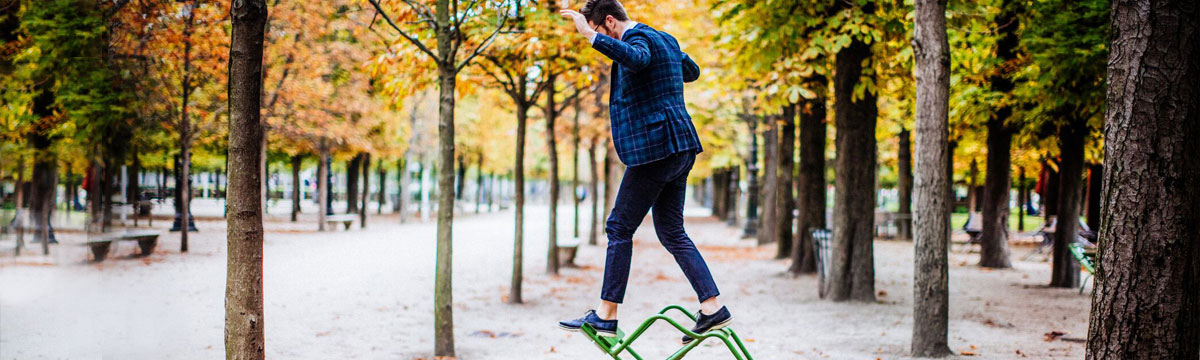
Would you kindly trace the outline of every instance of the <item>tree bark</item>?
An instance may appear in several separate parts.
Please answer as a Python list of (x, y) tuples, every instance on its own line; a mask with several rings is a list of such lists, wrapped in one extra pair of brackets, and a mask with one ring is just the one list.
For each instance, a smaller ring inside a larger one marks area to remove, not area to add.
[(50, 223), (56, 197), (57, 173), (57, 158), (51, 149), (51, 139), (40, 132), (29, 137), (29, 141), (33, 151), (32, 177), (29, 188), (30, 192), (28, 199), (29, 203), (29, 212), (32, 216), (32, 223), (34, 231), (34, 242), (40, 242), (44, 255), (49, 255), (49, 242), (51, 235)]
[(1200, 15), (1194, 1), (1115, 1), (1112, 6), (1112, 30), (1108, 74), (1107, 111), (1105, 119), (1105, 156), (1098, 273), (1092, 301), (1087, 349), (1087, 359), (1196, 359), (1200, 351), (1200, 260), (1200, 245), (1196, 238), (1200, 225), (1200, 208), (1193, 195), (1200, 192), (1200, 132), (1198, 91), (1200, 87), (1200, 34), (1195, 21)]
[(822, 75), (815, 75), (807, 82), (817, 89), (817, 97), (802, 101), (800, 116), (800, 164), (798, 184), (798, 206), (799, 212), (797, 228), (796, 242), (793, 252), (791, 272), (796, 275), (816, 272), (816, 260), (810, 230), (826, 227), (826, 165), (825, 154), (827, 134), (826, 123), (827, 111), (826, 106), (827, 78)]
[(1079, 286), (1080, 270), (1069, 250), (1068, 244), (1075, 242), (1078, 236), (1079, 213), (1083, 163), (1087, 126), (1083, 119), (1073, 118), (1059, 130), (1059, 144), (1062, 161), (1060, 165), (1058, 201), (1058, 214), (1054, 236), (1052, 273), (1050, 287), (1072, 288)]
[(1024, 220), (1026, 208), (1028, 203), (1028, 192), (1026, 184), (1026, 176), (1024, 167), (1019, 168), (1018, 187), (1018, 223), (1017, 228), (1018, 232), (1024, 232), (1025, 228)]
[[(522, 295), (523, 271), (523, 244), (525, 197), (525, 153), (528, 113), (530, 105), (523, 100), (516, 102), (517, 112), (517, 128), (516, 151), (514, 170), (514, 185), (515, 189), (514, 200), (514, 211), (515, 215), (514, 236), (513, 266), (508, 303), (513, 304), (519, 304), (523, 302)], [(525, 82), (519, 82), (518, 87), (524, 94), (526, 87)]]
[(263, 273), (263, 211), (260, 185), (262, 181), (260, 157), (263, 144), (263, 127), (261, 122), (262, 62), (267, 6), (263, 0), (235, 1), (231, 9), (233, 28), (230, 51), (228, 99), (230, 112), (229, 133), (229, 176), (228, 191), (233, 193), (228, 197), (227, 274), (225, 301), (225, 346), (227, 359), (265, 359)]
[(594, 246), (598, 244), (600, 202), (599, 183), (601, 180), (598, 168), (597, 147), (599, 140), (599, 136), (594, 136), (589, 143), (588, 150), (589, 167), (591, 180), (589, 194), (592, 201), (589, 230), (589, 237), (588, 244)]
[(452, 241), (455, 198), (454, 188), (455, 182), (455, 90), (457, 72), (454, 55), (451, 50), (452, 36), (456, 36), (456, 31), (452, 29), (449, 11), (449, 0), (438, 0), (436, 4), (437, 29), (436, 33), (438, 53), (442, 58), (438, 61), (439, 93), (439, 120), (438, 125), (439, 143), (438, 194), (436, 264), (434, 301), (435, 343), (435, 356), (454, 357), (452, 282)]
[(787, 259), (792, 255), (794, 216), (796, 205), (794, 194), (794, 183), (796, 128), (797, 104), (789, 104), (783, 107), (783, 119), (780, 134), (781, 143), (778, 154), (779, 166), (777, 184), (778, 197), (777, 202), (778, 234), (776, 239), (778, 243), (775, 259)]
[(1086, 223), (1091, 231), (1099, 231), (1100, 227), (1100, 216), (1103, 169), (1103, 164), (1089, 164), (1087, 169), (1088, 173), (1085, 199), (1086, 209), (1085, 213)]
[(898, 165), (898, 181), (897, 185), (898, 195), (898, 213), (901, 217), (897, 224), (897, 235), (900, 239), (907, 240), (912, 239), (912, 197), (913, 185), (911, 135), (910, 130), (902, 126), (899, 136)]
[(915, 6), (915, 31), (913, 43), (917, 89), (916, 124), (916, 176), (914, 180), (916, 203), (915, 223), (914, 294), (914, 322), (911, 351), (914, 357), (941, 357), (951, 354), (947, 344), (948, 328), (948, 217), (946, 164), (948, 160), (948, 109), (951, 60), (946, 29), (946, 0), (917, 0)]
[[(1009, 194), (1011, 187), (1011, 145), (1013, 132), (1007, 123), (1012, 113), (1010, 102), (1004, 101), (998, 104), (994, 112), (987, 122), (987, 169), (983, 199), (980, 266), (990, 268), (1011, 268), (1008, 231), (1009, 201)], [(1011, 79), (1011, 74), (1015, 69), (1011, 62), (1016, 61), (1019, 42), (1017, 31), (1020, 25), (1016, 7), (1020, 4), (1014, 0), (1004, 0), (1001, 4), (1001, 13), (995, 19), (995, 25), (1000, 33), (1000, 38), (997, 42), (996, 56), (1001, 63), (989, 78), (991, 90), (1004, 94), (1012, 92), (1014, 85)]]
[(484, 180), (483, 161), (484, 159), (482, 151), (478, 153), (476, 170), (477, 168), (476, 185), (475, 206), (475, 213), (477, 214), (481, 213), (481, 209), (485, 186), (484, 185)]
[(581, 199), (579, 195), (579, 177), (580, 173), (579, 169), (580, 137), (580, 101), (577, 95), (573, 103), (574, 109), (572, 129), (572, 178), (570, 191), (573, 202), (573, 235), (575, 239), (580, 239), (580, 207)]
[(734, 166), (729, 171), (729, 179), (725, 192), (724, 217), (728, 226), (736, 226), (737, 222), (737, 205), (740, 189), (739, 187), (740, 167)]
[(379, 178), (378, 192), (376, 197), (377, 201), (377, 215), (382, 215), (382, 210), (386, 202), (387, 188), (387, 178), (388, 172), (383, 159), (380, 159), (377, 166), (378, 180)]
[(359, 208), (358, 203), (358, 176), (360, 167), (362, 163), (363, 153), (358, 153), (347, 161), (346, 178), (346, 199), (347, 203), (346, 210), (346, 214), (357, 214)]
[(292, 156), (291, 162), (292, 168), (292, 208), (290, 220), (292, 222), (297, 222), (298, 215), (301, 211), (301, 206), (302, 196), (300, 184), (300, 171), (303, 158), (301, 155), (297, 154)]
[(764, 147), (763, 162), (765, 166), (761, 191), (758, 195), (762, 205), (761, 227), (763, 231), (758, 232), (758, 245), (763, 245), (777, 241), (779, 234), (778, 198), (779, 166), (778, 156), (779, 152), (778, 119), (777, 115), (769, 115), (764, 117), (765, 128), (763, 138)]
[(318, 149), (318, 154), (319, 160), (317, 172), (318, 183), (317, 190), (317, 194), (319, 206), (318, 211), (318, 230), (322, 232), (326, 231), (326, 218), (329, 213), (328, 209), (330, 205), (329, 188), (330, 184), (329, 177), (329, 167), (330, 157), (326, 139), (322, 138), (319, 142)]
[(369, 184), (371, 156), (369, 153), (363, 153), (361, 167), (362, 185), (361, 204), (359, 208), (360, 228), (366, 228), (367, 226), (368, 203), (370, 198), (370, 188)]
[[(176, 185), (179, 189), (180, 216), (179, 221), (180, 226), (181, 252), (188, 252), (188, 237), (192, 221), (190, 211), (191, 188), (190, 171), (192, 131), (189, 113), (189, 102), (193, 87), (191, 83), (191, 59), (190, 55), (192, 46), (191, 33), (196, 11), (189, 11), (183, 34), (184, 40), (184, 55), (183, 78), (181, 82), (182, 91), (181, 114), (179, 125), (181, 151), (180, 156), (180, 177)], [(190, 6), (194, 9), (198, 6), (198, 0), (194, 0)], [(111, 165), (106, 172), (110, 173), (114, 170)], [(106, 203), (111, 202), (106, 199)]]
[(398, 176), (398, 193), (396, 201), (393, 205), (393, 211), (399, 214), (400, 221), (402, 224), (407, 222), (408, 216), (407, 207), (408, 193), (406, 192), (411, 182), (411, 174), (408, 168), (410, 159), (407, 150), (405, 156), (397, 160)]
[(876, 94), (866, 90), (856, 102), (851, 96), (863, 73), (865, 61), (869, 66), (872, 55), (870, 44), (856, 38), (849, 46), (838, 52), (835, 63), (835, 107), (836, 141), (834, 221), (831, 249), (831, 267), (825, 284), (830, 300), (875, 302), (873, 255), (873, 220), (875, 204), (875, 188), (877, 159), (875, 133), (877, 114)]
[(556, 76), (551, 75), (548, 80), (549, 85), (546, 89), (546, 105), (544, 109), (546, 116), (546, 138), (549, 161), (549, 214), (548, 223), (549, 231), (547, 257), (547, 274), (558, 275), (559, 263), (557, 241), (557, 225), (558, 205), (560, 192), (558, 154), (556, 142), (556, 122), (558, 115), (555, 94)]
[(455, 185), (455, 199), (461, 202), (463, 194), (466, 180), (466, 174), (467, 166), (465, 160), (465, 154), (458, 154), (456, 182)]
[(750, 140), (749, 153), (747, 159), (747, 178), (748, 182), (747, 197), (746, 223), (743, 231), (742, 238), (746, 238), (757, 237), (758, 231), (758, 208), (760, 192), (758, 181), (758, 134), (757, 129), (759, 120), (757, 116), (751, 115), (744, 116), (749, 128)]

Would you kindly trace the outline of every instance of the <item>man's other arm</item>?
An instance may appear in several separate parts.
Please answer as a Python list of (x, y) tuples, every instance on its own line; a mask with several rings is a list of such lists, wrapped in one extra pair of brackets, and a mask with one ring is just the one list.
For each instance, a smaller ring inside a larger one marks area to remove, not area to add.
[(650, 64), (651, 56), (649, 48), (649, 40), (646, 35), (637, 31), (631, 30), (625, 34), (629, 37), (629, 42), (625, 42), (600, 34), (596, 34), (592, 47), (608, 57), (615, 62), (636, 72), (645, 68)]
[(692, 60), (688, 54), (683, 53), (682, 62), (682, 67), (683, 81), (686, 83), (695, 82), (699, 77), (700, 73), (700, 69), (698, 65)]

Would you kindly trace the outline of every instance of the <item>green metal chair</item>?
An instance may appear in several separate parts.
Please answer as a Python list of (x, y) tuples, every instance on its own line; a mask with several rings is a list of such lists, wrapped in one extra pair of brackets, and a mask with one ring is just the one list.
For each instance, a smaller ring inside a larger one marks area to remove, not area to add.
[(1095, 268), (1094, 259), (1086, 254), (1082, 245), (1078, 243), (1072, 243), (1068, 244), (1069, 250), (1073, 257), (1089, 275), (1085, 278), (1081, 284), (1080, 293), (1081, 295), (1086, 285), (1088, 280), (1090, 280), (1095, 272)]
[(737, 360), (749, 360), (753, 359), (736, 333), (730, 328), (726, 328), (710, 331), (703, 334), (696, 334), (665, 314), (673, 309), (685, 314), (691, 321), (696, 322), (696, 316), (678, 305), (669, 305), (661, 310), (655, 315), (643, 321), (637, 329), (629, 336), (619, 329), (617, 331), (617, 337), (604, 337), (598, 336), (594, 328), (586, 323), (582, 325), (581, 331), (604, 352), (616, 360), (623, 360), (620, 356), (623, 352), (627, 353), (635, 359), (644, 360), (630, 345), (655, 322), (661, 320), (665, 321), (685, 335), (696, 339), (678, 350), (665, 360), (676, 360), (681, 359), (691, 350), (708, 338), (716, 338), (721, 340)]

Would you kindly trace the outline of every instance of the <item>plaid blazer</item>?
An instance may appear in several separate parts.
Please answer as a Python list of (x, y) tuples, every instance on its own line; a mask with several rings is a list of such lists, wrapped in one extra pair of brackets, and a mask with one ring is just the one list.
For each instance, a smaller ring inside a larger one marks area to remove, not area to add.
[(683, 83), (695, 81), (699, 76), (699, 66), (682, 52), (675, 38), (668, 34), (639, 23), (624, 33), (623, 39), (619, 40), (597, 33), (592, 47), (613, 60), (610, 102), (610, 116), (613, 144), (621, 161), (629, 166), (641, 165), (665, 158), (676, 153), (688, 151), (701, 152), (702, 148), (684, 101)]

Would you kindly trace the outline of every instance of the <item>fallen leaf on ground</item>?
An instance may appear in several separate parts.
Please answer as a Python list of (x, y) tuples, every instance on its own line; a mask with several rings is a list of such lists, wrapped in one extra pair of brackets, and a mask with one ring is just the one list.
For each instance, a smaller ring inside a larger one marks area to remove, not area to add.
[(1047, 342), (1051, 342), (1056, 340), (1060, 338), (1066, 334), (1064, 332), (1056, 331), (1050, 331), (1052, 332), (1045, 333), (1044, 336), (1045, 336), (1044, 340)]

